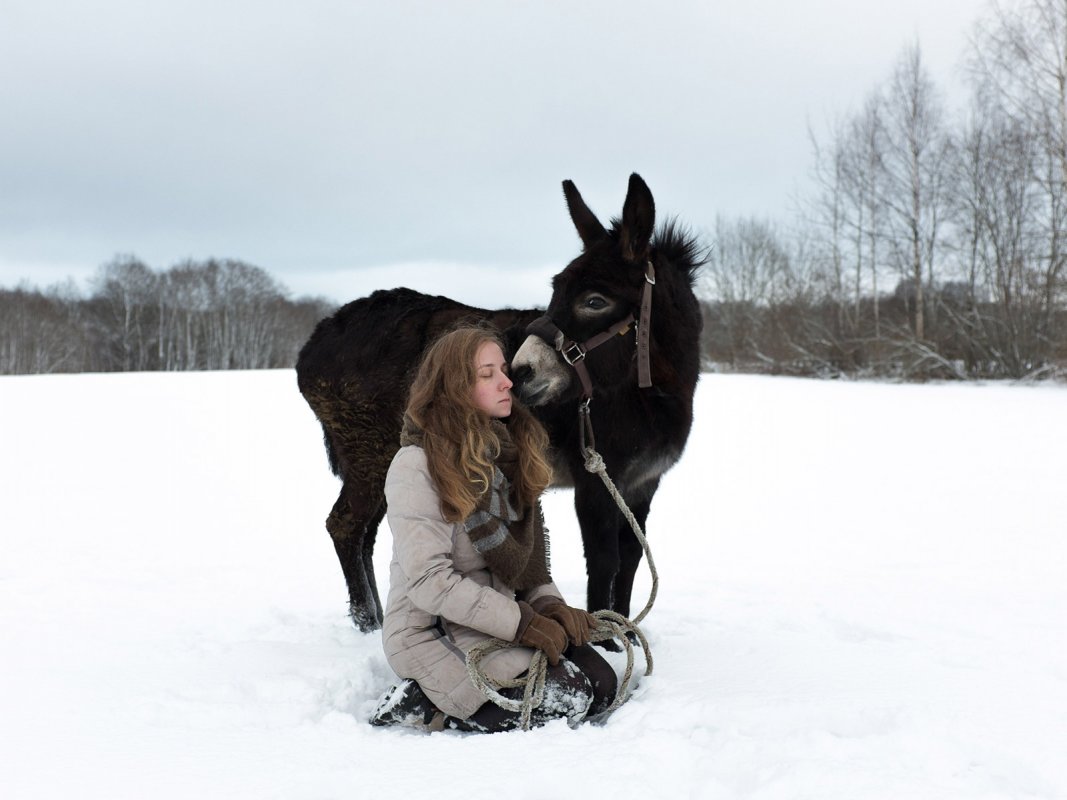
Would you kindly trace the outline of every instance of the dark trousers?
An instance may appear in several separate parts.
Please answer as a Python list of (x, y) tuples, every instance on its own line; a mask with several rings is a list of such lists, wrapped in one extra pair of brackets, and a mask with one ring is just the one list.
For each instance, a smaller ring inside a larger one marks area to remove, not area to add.
[[(536, 727), (555, 719), (568, 717), (580, 713), (579, 709), (589, 707), (586, 716), (593, 716), (605, 710), (614, 699), (617, 688), (617, 677), (611, 665), (589, 644), (578, 647), (570, 646), (556, 666), (549, 666), (546, 673), (545, 702), (531, 713), (531, 726)], [(448, 717), (445, 727), (468, 732), (499, 732), (520, 728), (522, 713), (505, 710), (488, 701), (464, 721)], [(512, 699), (522, 699), (523, 687), (502, 690), (501, 694)]]

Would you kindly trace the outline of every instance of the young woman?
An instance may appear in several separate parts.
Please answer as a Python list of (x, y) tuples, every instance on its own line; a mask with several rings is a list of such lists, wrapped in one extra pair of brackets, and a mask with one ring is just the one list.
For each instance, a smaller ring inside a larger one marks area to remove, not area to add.
[[(540, 423), (513, 398), (501, 341), (488, 329), (464, 327), (443, 335), (427, 351), (411, 388), (399, 450), (388, 471), (385, 489), (393, 547), (383, 640), (388, 663), (403, 681), (386, 693), (370, 722), (379, 725), (400, 724), (432, 730), (499, 731), (518, 727), (519, 715), (491, 704), (466, 675), (465, 652), (491, 636), (519, 645), (492, 653), (481, 662), (486, 674), (498, 680), (518, 677), (528, 669), (534, 648), (545, 651), (549, 664), (544, 703), (531, 717), (534, 725), (563, 717), (573, 725), (604, 710), (614, 698), (617, 678), (611, 666), (587, 643), (596, 618), (566, 604), (550, 577), (546, 537), (539, 499), (552, 477), (546, 458), (547, 436)], [(521, 688), (503, 692), (521, 698)]]

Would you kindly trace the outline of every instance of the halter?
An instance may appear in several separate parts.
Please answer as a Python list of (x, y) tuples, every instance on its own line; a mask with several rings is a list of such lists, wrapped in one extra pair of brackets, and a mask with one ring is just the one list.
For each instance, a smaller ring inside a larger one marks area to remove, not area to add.
[[(583, 386), (582, 398), (586, 405), (593, 395), (593, 388), (589, 373), (584, 361), (587, 353), (617, 335), (625, 335), (635, 320), (631, 312), (623, 319), (582, 343), (565, 335), (547, 314), (536, 319), (527, 326), (526, 332), (540, 337), (546, 341), (553, 342), (556, 350), (567, 363), (574, 368)], [(650, 325), (652, 288), (656, 282), (653, 264), (649, 259), (646, 263), (645, 284), (643, 290), (639, 321), (637, 325), (638, 385), (641, 389), (652, 387), (650, 371)]]

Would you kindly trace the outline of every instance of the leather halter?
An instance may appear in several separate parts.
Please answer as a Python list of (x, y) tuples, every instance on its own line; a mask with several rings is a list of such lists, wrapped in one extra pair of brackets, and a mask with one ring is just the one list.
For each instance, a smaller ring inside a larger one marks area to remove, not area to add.
[[(574, 368), (583, 386), (582, 399), (587, 402), (592, 399), (593, 389), (589, 373), (584, 361), (587, 353), (617, 335), (625, 335), (635, 320), (631, 312), (623, 319), (582, 343), (565, 335), (547, 314), (536, 319), (526, 327), (527, 334), (536, 335), (548, 342), (552, 343), (563, 359)], [(650, 335), (651, 293), (656, 281), (653, 263), (649, 259), (646, 263), (645, 284), (643, 289), (639, 320), (637, 327), (638, 384), (640, 388), (648, 388), (652, 386), (650, 371)]]

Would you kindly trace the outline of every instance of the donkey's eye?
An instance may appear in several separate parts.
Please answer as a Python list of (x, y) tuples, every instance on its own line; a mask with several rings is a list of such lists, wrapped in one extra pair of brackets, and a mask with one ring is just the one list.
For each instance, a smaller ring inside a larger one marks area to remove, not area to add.
[(615, 307), (615, 301), (595, 291), (589, 291), (578, 296), (575, 300), (575, 312), (578, 317), (585, 318), (592, 320), (599, 318), (606, 313), (610, 313)]

